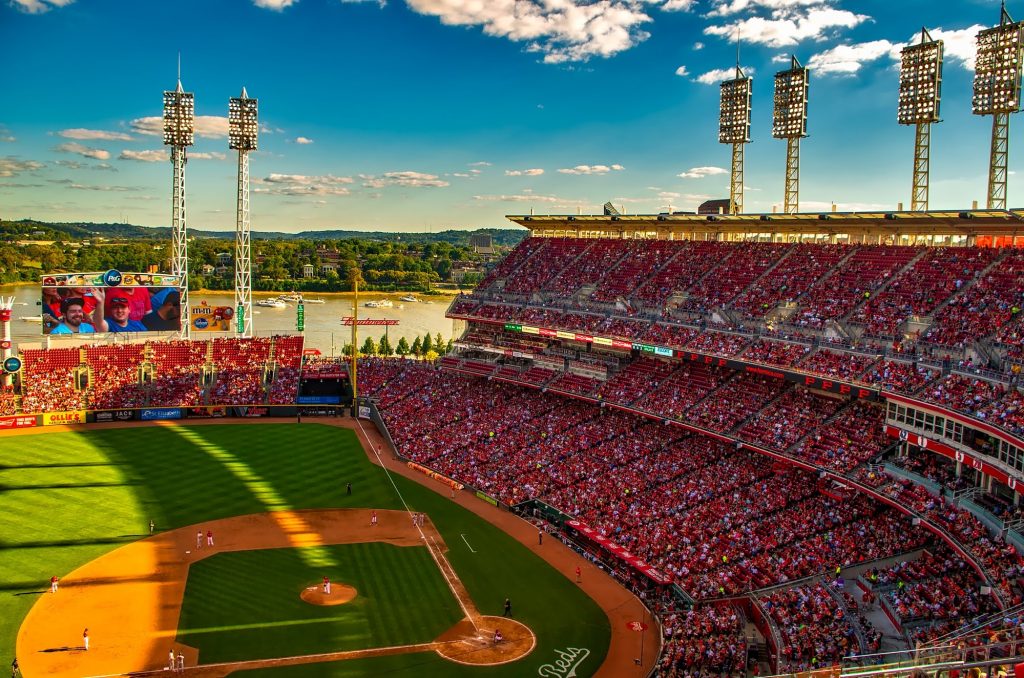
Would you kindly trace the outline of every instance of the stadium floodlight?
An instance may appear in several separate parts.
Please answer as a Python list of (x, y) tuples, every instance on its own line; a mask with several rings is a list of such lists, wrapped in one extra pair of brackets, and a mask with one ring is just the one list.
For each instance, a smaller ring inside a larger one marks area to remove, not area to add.
[(921, 39), (918, 44), (905, 47), (901, 52), (901, 62), (897, 122), (902, 125), (916, 125), (911, 205), (911, 211), (927, 211), (929, 202), (930, 151), (930, 124), (939, 121), (944, 42), (933, 40), (926, 28), (922, 28)]
[(987, 203), (988, 209), (1006, 209), (1009, 115), (1020, 111), (1020, 99), (1022, 64), (1022, 23), (1014, 22), (1003, 5), (1001, 9), (1000, 22), (998, 26), (980, 31), (977, 36), (977, 51), (972, 106), (973, 113), (977, 115), (993, 115), (993, 125), (990, 150), (990, 164)]
[(743, 146), (750, 141), (751, 98), (752, 88), (752, 79), (745, 76), (737, 63), (734, 79), (721, 82), (720, 99), (720, 112), (719, 143), (732, 144), (732, 158), (730, 180), (730, 214), (738, 214), (743, 212)]
[(172, 191), (172, 273), (180, 279), (181, 330), (183, 336), (188, 337), (190, 333), (190, 322), (188, 296), (188, 265), (186, 212), (184, 171), (187, 160), (187, 147), (194, 144), (194, 93), (184, 91), (180, 79), (180, 62), (177, 90), (164, 92), (163, 99), (164, 104), (163, 115), (164, 144), (171, 147), (171, 160), (173, 168)]
[(238, 163), (236, 205), (236, 234), (234, 263), (235, 273), (235, 307), (238, 332), (244, 337), (251, 337), (253, 333), (253, 323), (251, 277), (251, 240), (249, 166), (248, 153), (257, 149), (258, 121), (258, 100), (249, 98), (244, 87), (239, 97), (229, 99), (229, 148), (238, 151)]
[(790, 69), (776, 73), (775, 78), (773, 124), (772, 134), (774, 138), (787, 140), (784, 200), (784, 213), (791, 214), (798, 212), (799, 206), (799, 146), (801, 138), (807, 136), (807, 112), (809, 71), (792, 55)]

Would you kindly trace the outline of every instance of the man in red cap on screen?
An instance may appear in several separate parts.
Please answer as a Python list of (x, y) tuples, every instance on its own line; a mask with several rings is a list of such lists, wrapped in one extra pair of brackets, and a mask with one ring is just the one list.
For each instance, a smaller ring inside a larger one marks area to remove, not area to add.
[(107, 326), (107, 331), (112, 332), (144, 332), (148, 331), (146, 326), (136, 320), (132, 320), (130, 317), (131, 308), (130, 303), (130, 299), (119, 291), (114, 291), (107, 293), (112, 295), (109, 304), (109, 314), (105, 319)]

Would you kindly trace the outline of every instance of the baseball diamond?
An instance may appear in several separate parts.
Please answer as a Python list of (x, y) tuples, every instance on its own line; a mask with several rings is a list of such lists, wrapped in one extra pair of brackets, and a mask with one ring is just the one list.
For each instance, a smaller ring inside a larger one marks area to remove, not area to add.
[[(578, 667), (577, 676), (598, 674), (611, 637), (609, 618), (570, 577), (573, 564), (548, 565), (502, 529), (532, 534), (533, 526), (467, 496), (454, 503), (443, 487), (417, 484), (433, 482), (395, 463), (394, 487), (380, 468), (371, 464), (359, 444), (373, 434), (320, 425), (262, 424), (183, 426), (161, 422), (137, 428), (114, 424), (83, 431), (9, 437), (0, 440), (1, 477), (7, 488), (0, 505), (12, 520), (0, 528), (6, 548), (0, 555), (0, 570), (16, 595), (3, 602), (2, 634), (15, 641), (23, 675), (94, 676), (163, 671), (169, 649), (181, 653), (191, 675), (225, 675), (235, 672), (275, 675), (477, 675), (514, 676), (534, 674), (566, 645), (588, 647), (591, 659)], [(514, 527), (491, 525), (458, 504), (493, 511)], [(40, 591), (53, 570), (61, 576), (59, 593)], [(500, 617), (505, 597), (516, 600), (516, 619)], [(632, 598), (607, 578), (603, 586), (623, 603)], [(55, 510), (72, 502), (86, 508), (52, 519)], [(213, 532), (217, 545), (197, 544), (195, 534)], [(77, 637), (86, 625), (92, 642), (87, 653)], [(327, 597), (318, 581), (329, 576), (333, 589)], [(422, 526), (414, 524), (409, 511), (426, 514)], [(61, 469), (61, 483), (46, 482), (56, 468)], [(558, 555), (568, 564), (576, 556), (564, 548)], [(460, 535), (468, 535), (476, 551), (468, 549)]]

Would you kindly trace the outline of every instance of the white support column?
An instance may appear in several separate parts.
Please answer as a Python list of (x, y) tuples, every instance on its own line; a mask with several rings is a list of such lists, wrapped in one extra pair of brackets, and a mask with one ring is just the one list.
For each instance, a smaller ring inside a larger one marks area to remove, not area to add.
[(235, 254), (234, 262), (235, 274), (235, 312), (242, 314), (242, 326), (240, 337), (253, 337), (253, 318), (251, 290), (251, 241), (249, 167), (248, 152), (239, 149), (238, 160)]
[(185, 189), (184, 169), (187, 162), (186, 148), (182, 146), (172, 146), (171, 157), (173, 168), (172, 207), (172, 272), (179, 280), (181, 311), (181, 336), (187, 339), (190, 335), (190, 325), (188, 287), (188, 262)]

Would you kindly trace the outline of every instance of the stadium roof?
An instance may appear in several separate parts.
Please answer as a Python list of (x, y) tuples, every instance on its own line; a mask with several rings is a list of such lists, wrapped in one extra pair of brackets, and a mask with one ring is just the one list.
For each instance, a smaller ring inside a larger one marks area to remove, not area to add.
[(657, 233), (658, 237), (693, 234), (784, 234), (874, 236), (1024, 236), (1024, 210), (914, 211), (833, 212), (788, 214), (775, 213), (728, 215), (661, 214), (643, 215), (506, 215), (508, 219), (542, 236), (548, 231), (585, 233), (589, 235), (623, 236), (634, 233)]

